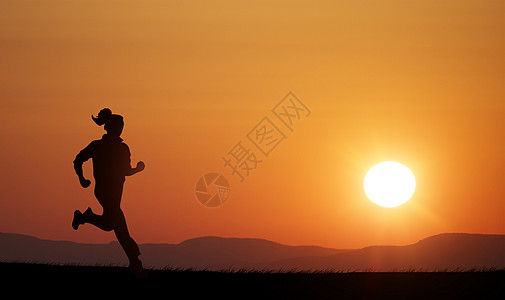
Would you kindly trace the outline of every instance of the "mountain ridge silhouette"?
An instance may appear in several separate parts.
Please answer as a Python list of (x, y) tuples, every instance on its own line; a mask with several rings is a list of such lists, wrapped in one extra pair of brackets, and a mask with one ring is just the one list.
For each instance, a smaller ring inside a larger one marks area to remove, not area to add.
[[(401, 246), (379, 245), (370, 246), (359, 249), (338, 249), (315, 246), (291, 246), (256, 238), (229, 238), (213, 236), (196, 237), (174, 244), (161, 244), (147, 243), (139, 245), (142, 251), (142, 258), (148, 268), (185, 268), (215, 270), (302, 270), (367, 271), (389, 271), (422, 270), (426, 271), (457, 270), (488, 268), (505, 269), (505, 235), (488, 234), (444, 233), (422, 239), (415, 243)], [(25, 262), (90, 265), (126, 265), (127, 260), (117, 242), (102, 244), (85, 244), (67, 241), (44, 240), (31, 236), (12, 233), (0, 233), (0, 262)]]

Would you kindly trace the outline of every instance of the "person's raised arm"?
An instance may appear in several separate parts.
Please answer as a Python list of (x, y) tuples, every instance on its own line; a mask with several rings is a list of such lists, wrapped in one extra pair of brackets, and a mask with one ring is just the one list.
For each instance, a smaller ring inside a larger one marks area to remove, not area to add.
[(124, 146), (122, 154), (123, 155), (124, 165), (126, 167), (124, 175), (127, 176), (131, 176), (135, 174), (144, 170), (145, 166), (144, 162), (140, 161), (138, 162), (136, 167), (134, 168), (131, 167), (131, 154), (129, 148), (126, 144), (123, 144)]
[(135, 174), (144, 170), (145, 166), (144, 162), (142, 161), (140, 161), (136, 164), (138, 165), (134, 168), (130, 168), (126, 173), (125, 176), (130, 176)]

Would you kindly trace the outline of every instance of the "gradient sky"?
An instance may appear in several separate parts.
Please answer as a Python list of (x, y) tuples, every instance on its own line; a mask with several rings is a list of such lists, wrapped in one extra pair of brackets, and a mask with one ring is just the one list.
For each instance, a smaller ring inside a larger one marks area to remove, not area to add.
[[(505, 233), (505, 2), (484, 0), (344, 1), (206, 1), (8, 1), (0, 0), (0, 108), (2, 117), (0, 159), (0, 231), (28, 234), (49, 239), (99, 243), (114, 240), (114, 235), (85, 225), (76, 232), (69, 226), (75, 209), (101, 211), (91, 188), (81, 189), (72, 165), (75, 155), (93, 139), (99, 139), (104, 131), (89, 119), (104, 106), (125, 117), (124, 141), (130, 146), (133, 164), (142, 159), (146, 164), (145, 171), (127, 179), (122, 204), (132, 236), (140, 243), (176, 243), (196, 236), (255, 237), (292, 245), (313, 244), (338, 248), (356, 248), (374, 244), (406, 244), (442, 232)], [(299, 121), (293, 132), (281, 127), (287, 138), (242, 182), (223, 165), (222, 157), (238, 143), (291, 90), (311, 111), (311, 115)], [(395, 160), (409, 167), (417, 178), (417, 190), (410, 201), (397, 208), (382, 208), (368, 200), (362, 186), (366, 171), (378, 162)], [(223, 173), (231, 183), (231, 196), (224, 205), (210, 210), (195, 199), (194, 184), (201, 175), (211, 171)], [(91, 180), (91, 163), (87, 163), (84, 174)]]

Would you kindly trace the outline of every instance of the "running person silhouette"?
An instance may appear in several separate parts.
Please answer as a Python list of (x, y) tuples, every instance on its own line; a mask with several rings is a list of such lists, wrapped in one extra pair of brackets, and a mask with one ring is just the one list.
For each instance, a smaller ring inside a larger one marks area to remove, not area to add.
[(148, 276), (138, 257), (140, 253), (139, 247), (129, 234), (125, 218), (120, 206), (125, 176), (131, 176), (143, 170), (145, 166), (143, 162), (139, 161), (135, 169), (130, 166), (130, 150), (120, 137), (124, 126), (123, 117), (112, 113), (110, 109), (104, 108), (99, 113), (97, 117), (92, 116), (93, 121), (99, 126), (103, 125), (106, 132), (100, 140), (93, 141), (77, 155), (74, 161), (74, 168), (82, 187), (87, 188), (92, 182), (84, 177), (82, 167), (83, 163), (92, 158), (93, 164), (93, 173), (95, 180), (94, 194), (103, 208), (103, 215), (96, 215), (89, 206), (83, 214), (78, 209), (74, 213), (72, 226), (76, 231), (80, 225), (87, 223), (91, 224), (105, 231), (114, 231), (118, 241), (124, 250), (129, 260), (129, 267), (136, 277), (143, 277)]

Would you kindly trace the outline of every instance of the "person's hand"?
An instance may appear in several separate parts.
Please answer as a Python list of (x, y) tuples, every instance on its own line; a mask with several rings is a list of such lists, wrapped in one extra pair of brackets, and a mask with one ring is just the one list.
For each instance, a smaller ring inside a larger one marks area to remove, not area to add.
[(81, 186), (84, 188), (86, 188), (90, 186), (91, 182), (90, 180), (83, 178), (81, 178), (80, 181)]
[(145, 165), (143, 161), (139, 161), (137, 164), (136, 168), (137, 172), (143, 171), (145, 167)]

